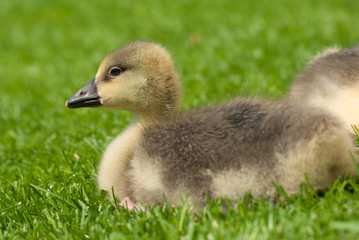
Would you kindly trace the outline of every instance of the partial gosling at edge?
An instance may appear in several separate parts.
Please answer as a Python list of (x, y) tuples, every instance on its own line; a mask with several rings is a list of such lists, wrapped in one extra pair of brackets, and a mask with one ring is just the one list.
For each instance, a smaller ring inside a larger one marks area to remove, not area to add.
[(326, 110), (338, 117), (343, 121), (347, 130), (352, 132), (351, 124), (359, 126), (359, 101), (359, 44), (354, 47), (345, 49), (333, 48), (327, 49), (313, 58), (304, 69), (296, 78), (291, 87), (288, 97), (293, 101)]

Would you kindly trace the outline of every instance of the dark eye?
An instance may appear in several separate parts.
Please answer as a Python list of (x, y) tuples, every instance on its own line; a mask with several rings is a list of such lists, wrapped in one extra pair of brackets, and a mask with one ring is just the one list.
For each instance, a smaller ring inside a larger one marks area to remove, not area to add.
[(117, 67), (112, 67), (109, 72), (109, 76), (111, 77), (115, 77), (120, 75), (123, 71), (121, 68)]

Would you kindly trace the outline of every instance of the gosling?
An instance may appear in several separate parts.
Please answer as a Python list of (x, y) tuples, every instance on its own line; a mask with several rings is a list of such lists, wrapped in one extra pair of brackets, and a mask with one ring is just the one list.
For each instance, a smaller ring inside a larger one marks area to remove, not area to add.
[(95, 107), (124, 110), (133, 112), (133, 123), (116, 138), (112, 142), (105, 151), (98, 172), (98, 186), (112, 195), (112, 191), (130, 209), (139, 207), (135, 204), (140, 202), (145, 205), (160, 204), (164, 203), (163, 194), (170, 205), (179, 205), (183, 197), (202, 206), (206, 203), (206, 198), (215, 199), (219, 197), (235, 200), (249, 192), (256, 198), (261, 197), (272, 198), (275, 194), (276, 190), (272, 183), (274, 181), (290, 193), (298, 193), (300, 183), (305, 181), (305, 173), (314, 188), (326, 188), (345, 172), (353, 176), (356, 172), (348, 150), (352, 149), (354, 144), (342, 121), (323, 110), (291, 103), (291, 101), (281, 102), (273, 102), (266, 100), (237, 98), (221, 105), (194, 110), (180, 115), (180, 86), (177, 74), (170, 56), (166, 49), (156, 43), (137, 41), (128, 44), (108, 54), (101, 63), (95, 77), (66, 102), (68, 108)]

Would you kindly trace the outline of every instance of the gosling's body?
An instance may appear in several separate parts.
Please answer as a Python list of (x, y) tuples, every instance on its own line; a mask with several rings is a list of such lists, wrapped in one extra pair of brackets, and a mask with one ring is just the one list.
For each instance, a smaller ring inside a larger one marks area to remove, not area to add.
[(286, 191), (293, 193), (298, 192), (300, 183), (304, 180), (305, 172), (314, 187), (321, 188), (327, 187), (344, 172), (355, 175), (354, 167), (348, 151), (354, 147), (351, 137), (344, 127), (342, 121), (322, 110), (295, 104), (263, 101), (256, 99), (236, 99), (223, 105), (195, 110), (179, 115), (180, 88), (172, 61), (167, 51), (157, 44), (145, 42), (136, 42), (127, 45), (109, 54), (102, 62), (95, 79), (68, 100), (67, 107), (97, 106), (130, 110), (135, 113), (134, 123), (130, 126), (107, 147), (99, 168), (98, 179), (99, 187), (112, 194), (112, 190), (121, 199), (129, 197), (132, 201), (148, 204), (163, 203), (163, 193), (170, 204), (179, 204), (181, 196), (203, 205), (207, 194), (210, 198), (225, 197), (235, 199), (249, 192), (255, 197), (272, 197), (275, 192), (272, 180), (283, 186)]
[(356, 110), (359, 108), (359, 44), (354, 47), (341, 50), (338, 48), (330, 48), (319, 54), (311, 60), (305, 69), (298, 75), (293, 84), (289, 93), (288, 97), (303, 104), (327, 110), (331, 113), (340, 118), (344, 123), (347, 130), (352, 131), (352, 124), (359, 126), (359, 111)]
[(271, 103), (255, 100), (236, 99), (229, 103), (215, 107), (191, 111), (168, 122), (160, 123), (145, 128), (139, 144), (134, 149), (134, 154), (128, 171), (124, 172), (132, 182), (130, 195), (134, 200), (149, 203), (161, 202), (163, 192), (171, 204), (177, 204), (180, 200), (179, 196), (185, 196), (203, 205), (207, 194), (210, 198), (225, 197), (235, 200), (249, 192), (256, 198), (261, 197), (272, 198), (276, 192), (271, 180), (283, 186), (288, 193), (298, 193), (300, 183), (305, 181), (304, 173), (306, 173), (312, 185), (320, 189), (326, 188), (345, 172), (354, 175), (355, 171), (348, 151), (353, 145), (349, 134), (345, 130), (341, 122), (323, 112), (317, 111), (310, 113), (309, 109), (285, 104)]

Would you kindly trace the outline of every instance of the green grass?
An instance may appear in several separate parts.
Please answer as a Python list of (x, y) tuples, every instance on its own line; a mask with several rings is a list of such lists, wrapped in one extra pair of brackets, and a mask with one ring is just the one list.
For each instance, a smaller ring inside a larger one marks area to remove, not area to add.
[(113, 206), (96, 187), (96, 171), (103, 150), (113, 137), (120, 133), (132, 118), (128, 112), (113, 112), (96, 109), (68, 110), (64, 105), (66, 100), (95, 75), (99, 63), (107, 52), (128, 42), (139, 39), (152, 40), (163, 43), (170, 51), (182, 76), (184, 110), (231, 98), (237, 95), (251, 96), (256, 95), (279, 98), (285, 95), (293, 78), (313, 54), (333, 45), (350, 46), (358, 42), (359, 4), (356, 0), (330, 0), (324, 1), (296, 0), (288, 1), (282, 0), (264, 1), (260, 0), (196, 1), (165, 1), (149, 0), (141, 1), (109, 0), (102, 1), (42, 0), (0, 1), (0, 228), (0, 239), (192, 239), (359, 239), (359, 184), (348, 180), (338, 180), (325, 194), (308, 193), (305, 188), (299, 196), (276, 204), (260, 199), (247, 204), (249, 198), (242, 198), (223, 215), (221, 202), (210, 203), (199, 213), (190, 212), (186, 203), (178, 208), (158, 207), (149, 210), (150, 214), (144, 213), (134, 214)]

